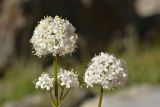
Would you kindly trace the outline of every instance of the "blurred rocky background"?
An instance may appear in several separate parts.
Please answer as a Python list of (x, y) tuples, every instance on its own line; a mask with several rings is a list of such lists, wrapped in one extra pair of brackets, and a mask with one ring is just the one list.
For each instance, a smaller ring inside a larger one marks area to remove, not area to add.
[[(61, 65), (67, 68), (71, 67), (75, 69), (79, 72), (81, 80), (83, 79), (83, 74), (90, 59), (97, 53), (104, 51), (111, 53), (125, 60), (127, 64), (129, 74), (128, 81), (125, 88), (123, 89), (111, 92), (107, 91), (103, 107), (115, 107), (119, 106), (128, 107), (159, 107), (160, 93), (159, 87), (160, 83), (160, 0), (122, 0), (124, 1), (116, 0), (0, 0), (0, 107), (50, 107), (50, 101), (47, 95), (35, 89), (32, 81), (43, 72), (52, 70), (52, 62), (53, 60), (51, 56), (44, 57), (40, 59), (32, 54), (32, 48), (29, 42), (35, 27), (40, 19), (47, 15), (52, 16), (58, 15), (68, 19), (76, 27), (79, 38), (77, 51), (71, 56), (64, 57)], [(98, 88), (94, 89), (86, 89), (75, 90), (66, 98), (65, 107), (96, 107), (96, 104), (98, 92)]]

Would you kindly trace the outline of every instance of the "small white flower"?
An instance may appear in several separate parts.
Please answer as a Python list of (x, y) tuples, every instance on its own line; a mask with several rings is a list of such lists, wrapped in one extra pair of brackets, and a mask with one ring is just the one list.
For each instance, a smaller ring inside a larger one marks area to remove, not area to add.
[(42, 73), (40, 77), (39, 77), (37, 82), (35, 84), (35, 88), (38, 88), (36, 89), (40, 88), (40, 89), (49, 91), (53, 88), (53, 84), (54, 78), (51, 78), (49, 74), (47, 73)]
[(59, 17), (60, 16), (55, 16), (54, 18), (50, 17), (47, 17), (40, 21), (38, 25), (35, 29), (32, 37), (30, 41), (32, 44), (35, 51), (35, 55), (38, 55), (40, 57), (44, 55), (51, 54), (54, 56), (59, 55), (59, 56), (63, 56), (63, 55), (71, 53), (75, 50), (77, 41), (78, 38), (76, 33), (75, 32), (75, 27), (67, 20), (65, 20)]
[(124, 84), (127, 77), (127, 72), (125, 67), (125, 63), (121, 60), (117, 59), (112, 55), (110, 55), (106, 53), (101, 52), (101, 53), (93, 58), (86, 71), (85, 74), (84, 80), (87, 85), (88, 88), (88, 86), (93, 87), (94, 84), (98, 84), (102, 86), (103, 88), (108, 89), (115, 87), (122, 86), (120, 85)]
[(66, 70), (65, 70), (61, 68), (59, 73), (58, 74), (58, 78), (60, 82), (61, 87), (62, 86), (65, 86), (66, 88), (77, 87), (79, 86), (78, 76), (79, 75), (75, 73), (71, 70), (72, 71)]

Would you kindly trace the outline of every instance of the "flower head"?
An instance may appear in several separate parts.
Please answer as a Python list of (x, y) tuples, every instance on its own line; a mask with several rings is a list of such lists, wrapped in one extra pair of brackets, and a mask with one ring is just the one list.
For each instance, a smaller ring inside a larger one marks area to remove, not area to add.
[(37, 82), (35, 84), (35, 88), (38, 88), (36, 89), (40, 88), (40, 89), (49, 91), (53, 88), (53, 84), (54, 78), (51, 78), (49, 74), (47, 73), (42, 73), (40, 77), (39, 77)]
[(78, 38), (76, 33), (75, 32), (75, 27), (67, 20), (65, 20), (59, 17), (60, 16), (55, 16), (54, 18), (50, 17), (47, 17), (40, 21), (38, 25), (35, 29), (32, 37), (30, 41), (32, 44), (35, 51), (35, 55), (38, 55), (40, 57), (44, 55), (51, 54), (54, 56), (59, 55), (59, 56), (63, 56), (63, 55), (71, 53), (75, 50), (76, 46), (77, 38)]
[(78, 76), (79, 75), (75, 73), (71, 70), (72, 71), (61, 69), (60, 68), (60, 72), (58, 74), (58, 78), (60, 82), (61, 87), (62, 86), (65, 86), (66, 88), (77, 87), (79, 86)]
[(93, 87), (94, 84), (98, 84), (102, 86), (103, 88), (108, 89), (115, 87), (121, 86), (125, 81), (127, 77), (127, 72), (125, 68), (125, 63), (121, 60), (117, 59), (112, 55), (110, 55), (106, 53), (101, 52), (101, 53), (93, 58), (86, 71), (85, 74), (84, 80), (87, 85), (88, 86)]

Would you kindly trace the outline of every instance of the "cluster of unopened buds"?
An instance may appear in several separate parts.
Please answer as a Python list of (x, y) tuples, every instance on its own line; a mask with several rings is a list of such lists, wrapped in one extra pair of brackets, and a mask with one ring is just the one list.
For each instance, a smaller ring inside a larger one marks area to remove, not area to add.
[[(66, 70), (62, 68), (59, 67), (58, 58), (67, 54), (70, 54), (74, 52), (77, 46), (76, 44), (78, 39), (77, 35), (75, 32), (75, 27), (67, 20), (63, 19), (59, 16), (55, 16), (54, 18), (50, 17), (46, 17), (40, 21), (36, 28), (35, 29), (32, 37), (30, 41), (32, 45), (34, 50), (34, 54), (40, 57), (50, 54), (54, 57), (54, 72), (53, 74), (49, 74), (45, 72), (42, 73), (38, 79), (34, 81), (35, 85), (35, 88), (50, 92), (52, 100), (53, 107), (60, 107), (63, 100), (68, 93), (70, 89), (71, 88), (75, 87), (79, 87), (80, 85), (78, 77), (78, 73), (77, 73), (72, 70)], [(114, 56), (107, 53), (101, 52), (101, 53), (93, 58), (89, 64), (84, 75), (84, 81), (86, 84), (86, 88), (95, 86), (93, 85), (95, 84), (100, 86), (101, 88), (100, 100), (99, 101), (98, 107), (101, 107), (103, 92), (104, 89), (110, 89), (116, 87), (122, 86), (126, 82), (127, 76), (127, 71), (125, 66), (125, 62), (119, 59), (116, 59)], [(59, 95), (59, 87), (61, 87), (61, 91)]]

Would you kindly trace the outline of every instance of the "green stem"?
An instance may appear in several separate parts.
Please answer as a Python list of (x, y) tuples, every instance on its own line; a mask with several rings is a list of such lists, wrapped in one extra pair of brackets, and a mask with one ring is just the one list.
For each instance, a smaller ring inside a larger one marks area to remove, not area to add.
[(102, 103), (103, 95), (103, 91), (104, 91), (102, 86), (101, 85), (101, 90), (100, 94), (98, 107), (101, 107)]
[(65, 97), (66, 97), (70, 90), (69, 88), (66, 93), (64, 95), (61, 100), (63, 101)]
[(53, 107), (57, 105), (56, 104), (54, 100), (54, 98), (51, 91), (49, 93), (51, 98)]
[(60, 102), (62, 99), (62, 98), (64, 91), (64, 87), (62, 87), (60, 98)]
[(57, 107), (59, 105), (58, 96), (58, 81), (57, 77), (58, 73), (58, 59), (56, 55), (54, 62), (54, 76), (55, 82), (54, 83), (55, 91), (55, 95), (57, 102), (56, 100), (57, 104), (56, 103)]

